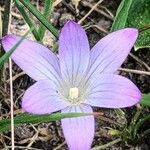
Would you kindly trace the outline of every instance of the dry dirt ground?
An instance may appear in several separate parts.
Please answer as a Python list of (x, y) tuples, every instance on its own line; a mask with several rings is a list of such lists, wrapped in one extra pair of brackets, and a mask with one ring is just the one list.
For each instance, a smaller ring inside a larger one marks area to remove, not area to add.
[[(93, 7), (99, 2), (96, 0), (81, 0), (79, 3), (77, 9), (71, 1), (67, 0), (61, 1), (53, 8), (50, 20), (59, 30), (68, 19), (72, 19), (78, 22), (79, 21), (85, 28), (87, 32), (89, 39), (91, 47), (100, 39), (108, 33), (112, 23), (118, 6), (121, 0), (103, 0), (103, 2), (96, 7)], [(15, 129), (15, 140), (16, 150), (26, 149), (37, 150), (66, 150), (67, 148), (66, 143), (63, 136), (61, 128), (60, 121), (55, 122), (36, 124), (24, 124), (16, 128)], [(96, 147), (107, 143), (117, 138), (109, 135), (108, 130), (109, 127), (114, 127), (115, 122), (120, 121), (113, 110), (103, 109), (95, 109), (95, 111), (102, 112), (104, 113), (104, 118), (98, 117), (96, 119), (96, 131), (94, 141), (92, 147)], [(15, 114), (21, 113), (20, 106), (21, 98), (25, 90), (35, 82), (26, 75), (13, 63), (13, 74), (14, 106)], [(132, 54), (128, 57), (122, 67), (125, 68), (136, 70), (150, 71), (148, 66), (150, 66), (150, 49), (144, 49), (141, 51), (135, 52), (132, 49)], [(0, 102), (1, 100), (0, 109), (1, 107), (0, 113), (1, 119), (10, 117), (10, 102), (8, 64), (6, 63), (3, 75), (3, 82), (0, 86)], [(137, 85), (143, 93), (148, 93), (150, 90), (150, 81), (149, 76), (143, 74), (139, 74), (135, 71), (131, 72), (129, 69), (124, 71), (119, 71), (119, 73), (131, 79)], [(12, 15), (10, 29), (10, 33), (22, 35), (28, 30), (28, 26), (27, 26), (19, 13), (13, 4)], [(106, 149), (123, 150), (121, 149), (140, 150), (147, 150), (150, 148), (150, 144), (148, 138), (135, 145), (127, 143), (123, 144), (120, 142)], [(11, 132), (7, 132), (0, 135), (0, 149), (11, 149)], [(49, 32), (47, 32), (44, 39), (43, 43), (51, 49), (56, 40)], [(31, 2), (41, 11), (43, 7), (43, 2), (36, 0)], [(132, 108), (125, 110), (128, 115), (136, 108)], [(3, 0), (0, 0), (0, 8), (3, 12)], [(32, 35), (29, 35), (29, 38), (34, 39)], [(147, 109), (144, 111), (149, 112)], [(87, 13), (91, 11), (91, 13)]]

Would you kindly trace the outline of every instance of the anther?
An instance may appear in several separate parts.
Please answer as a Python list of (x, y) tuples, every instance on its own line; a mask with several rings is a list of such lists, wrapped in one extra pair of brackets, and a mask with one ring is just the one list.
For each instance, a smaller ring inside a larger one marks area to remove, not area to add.
[(69, 93), (69, 95), (70, 99), (74, 99), (78, 98), (79, 94), (79, 91), (77, 87), (73, 87), (75, 88), (70, 88)]

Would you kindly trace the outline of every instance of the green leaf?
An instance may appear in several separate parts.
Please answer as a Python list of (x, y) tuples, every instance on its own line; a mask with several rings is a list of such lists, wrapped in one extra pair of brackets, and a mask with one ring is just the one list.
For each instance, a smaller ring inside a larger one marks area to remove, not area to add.
[(137, 136), (135, 135), (139, 132), (137, 131), (141, 128), (140, 127), (144, 126), (142, 125), (146, 123), (144, 122), (149, 122), (150, 120), (150, 115), (148, 115), (140, 119), (139, 120), (135, 125), (133, 129), (134, 129), (134, 130), (133, 134), (135, 138)]
[[(16, 127), (24, 123), (36, 123), (47, 122), (59, 120), (65, 118), (79, 117), (84, 116), (93, 115), (90, 113), (56, 113), (48, 115), (33, 115), (25, 113), (24, 113), (20, 115), (19, 115), (14, 118), (15, 127)], [(7, 131), (10, 129), (11, 120), (9, 119), (4, 119), (0, 121), (0, 133)]]
[[(34, 23), (33, 25), (32, 21), (25, 10), (24, 9), (23, 5), (18, 1), (20, 0), (15, 0), (15, 4), (17, 8), (23, 17), (25, 21), (28, 25), (30, 28), (34, 27)], [(32, 32), (34, 36), (37, 41), (40, 41), (40, 37), (38, 32), (35, 27), (32, 31)]]
[(144, 94), (140, 103), (141, 104), (145, 106), (150, 106), (150, 93), (146, 94)]
[(113, 24), (111, 30), (112, 31), (118, 30), (118, 29), (126, 27), (134, 27), (139, 29), (147, 28), (147, 30), (142, 30), (144, 31), (140, 32), (139, 37), (136, 43), (135, 44), (135, 50), (137, 50), (141, 48), (146, 48), (150, 47), (150, 30), (148, 30), (150, 27), (150, 0), (123, 0), (120, 5), (117, 11), (117, 13)]
[(116, 16), (112, 25), (111, 30), (112, 31), (116, 31), (117, 30), (125, 27), (129, 12), (129, 10), (133, 1), (134, 0), (122, 0), (122, 1), (119, 6), (117, 10)]
[(22, 37), (11, 49), (0, 58), (0, 69), (2, 69), (4, 63), (8, 60), (11, 55), (15, 50), (21, 43), (24, 39), (31, 31), (30, 29), (28, 32), (23, 35), (25, 36), (22, 36)]
[[(130, 9), (129, 14), (127, 21), (127, 22), (126, 26), (131, 27), (136, 27), (136, 28), (140, 29), (144, 27), (149, 25), (150, 28), (150, 0), (134, 0)], [(135, 50), (137, 50), (141, 48), (146, 48), (150, 47), (150, 30), (146, 30), (142, 32), (141, 31), (139, 37), (135, 45)]]
[[(45, 0), (44, 7), (44, 9), (43, 16), (48, 20), (51, 13), (51, 11), (53, 0)], [(45, 25), (44, 27), (42, 23), (39, 28), (40, 41), (41, 40), (42, 41), (46, 30)]]
[(20, 0), (21, 3), (35, 16), (48, 30), (56, 37), (58, 37), (59, 33), (57, 29), (49, 22), (48, 21), (34, 6), (28, 1), (24, 0)]

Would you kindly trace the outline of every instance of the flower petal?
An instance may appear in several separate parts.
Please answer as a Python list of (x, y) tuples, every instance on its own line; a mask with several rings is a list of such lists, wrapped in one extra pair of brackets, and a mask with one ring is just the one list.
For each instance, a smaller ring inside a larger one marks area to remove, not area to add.
[(91, 53), (89, 67), (89, 74), (87, 75), (91, 76), (91, 74), (108, 73), (114, 73), (121, 65), (126, 58), (134, 44), (138, 36), (138, 30), (133, 28), (125, 28), (111, 33), (107, 35), (107, 36), (103, 38), (92, 48)]
[[(18, 47), (12, 55), (12, 58), (19, 67), (26, 72), (29, 76), (38, 81), (38, 80), (45, 79), (57, 80), (59, 78), (58, 76), (60, 73), (60, 69), (58, 61), (58, 58), (48, 49), (42, 45), (38, 43), (25, 39), (23, 41)], [(6, 35), (2, 40), (2, 44), (5, 50), (5, 51), (9, 51), (19, 40), (21, 38), (20, 36), (12, 35)]]
[[(62, 124), (63, 132), (67, 143), (70, 150), (90, 150), (91, 146), (94, 136), (94, 116), (85, 116), (85, 117), (67, 118), (61, 120)], [(74, 106), (65, 108), (67, 109), (62, 110), (62, 113), (79, 112), (91, 113), (93, 112), (91, 107), (87, 105), (81, 105), (79, 106)]]
[(59, 53), (61, 72), (64, 80), (65, 80), (71, 84), (76, 84), (76, 82), (82, 73), (83, 74), (86, 70), (88, 65), (89, 59), (89, 53), (90, 53), (89, 49), (89, 45), (87, 37), (85, 32), (81, 26), (76, 23), (72, 21), (70, 21), (66, 23), (62, 29), (61, 32), (59, 40)]
[(84, 102), (87, 104), (98, 107), (114, 108), (118, 108), (127, 107), (134, 105), (140, 101), (141, 97), (141, 93), (137, 87), (128, 79), (119, 75), (107, 74), (102, 74), (97, 78), (93, 78), (89, 83), (89, 88), (87, 92), (87, 100)]
[(61, 110), (62, 109), (68, 106), (69, 104), (62, 100), (58, 94), (58, 92), (56, 86), (49, 80), (42, 80), (37, 82), (26, 91), (23, 97), (22, 104), (22, 108), (27, 112), (34, 114), (46, 114)]

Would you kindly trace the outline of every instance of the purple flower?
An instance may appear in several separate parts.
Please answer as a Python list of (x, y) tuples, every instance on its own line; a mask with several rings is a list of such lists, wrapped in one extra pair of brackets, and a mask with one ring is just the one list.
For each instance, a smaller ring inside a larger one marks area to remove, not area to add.
[[(37, 81), (34, 85), (29, 88), (25, 93), (22, 100), (22, 108), (26, 111), (33, 114), (49, 114), (60, 110), (64, 113), (73, 112), (80, 112), (91, 113), (93, 112), (91, 106), (110, 108), (118, 108), (129, 107), (138, 103), (141, 97), (141, 94), (139, 90), (131, 81), (124, 77), (115, 74), (116, 71), (121, 65), (126, 58), (137, 38), (138, 34), (137, 29), (129, 28), (119, 30), (108, 35), (102, 39), (90, 50), (88, 40), (85, 32), (81, 26), (72, 21), (68, 21), (61, 31), (59, 41), (59, 58), (57, 56), (41, 44), (25, 39), (12, 55), (12, 58), (20, 68), (21, 68), (32, 78)], [(87, 117), (70, 118), (62, 119), (61, 121), (64, 135), (70, 150), (90, 150), (94, 135), (94, 116), (85, 116)], [(5, 50), (8, 51), (21, 37), (13, 35), (8, 35), (3, 38), (2, 43)]]

